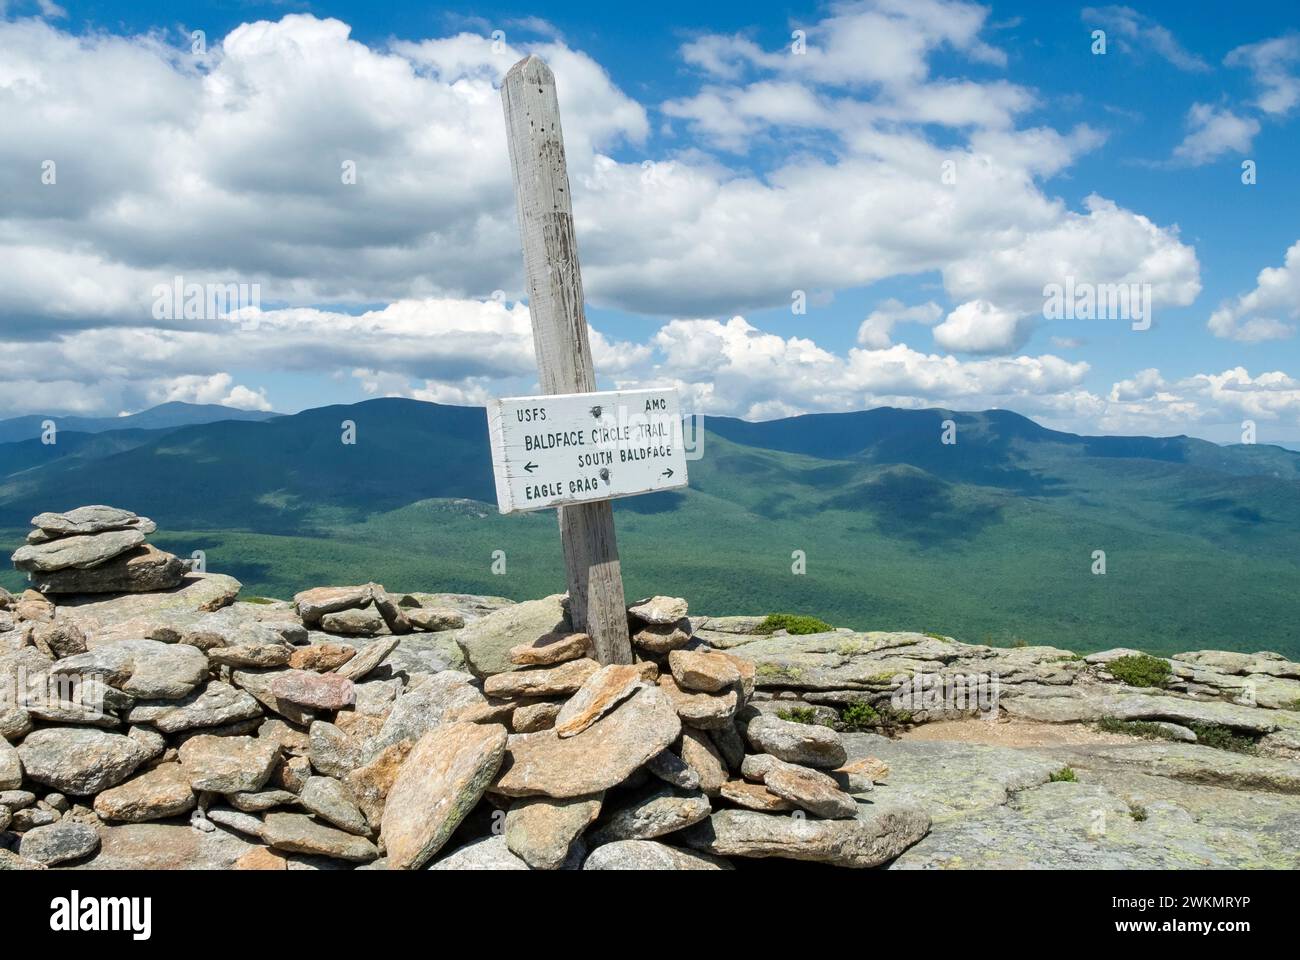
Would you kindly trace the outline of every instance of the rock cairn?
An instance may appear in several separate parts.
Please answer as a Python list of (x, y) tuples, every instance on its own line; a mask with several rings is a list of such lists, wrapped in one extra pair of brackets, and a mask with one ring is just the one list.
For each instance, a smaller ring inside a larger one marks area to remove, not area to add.
[[(834, 630), (794, 637), (753, 617), (694, 617), (682, 599), (653, 596), (628, 608), (635, 663), (601, 666), (587, 636), (573, 629), (563, 595), (522, 602), (455, 594), (389, 592), (379, 583), (314, 588), (287, 600), (238, 599), (240, 584), (228, 576), (190, 571), (169, 588), (108, 593), (0, 592), (0, 870), (72, 865), (100, 868), (379, 869), (726, 869), (753, 858), (778, 857), (849, 867), (1054, 866), (1295, 865), (1300, 825), (1300, 664), (1273, 653), (1194, 651), (1158, 659), (1120, 648), (1083, 657), (1049, 646), (1002, 648), (966, 644), (935, 634)], [(977, 714), (1043, 739), (1041, 750), (880, 736), (906, 726)], [(41, 517), (29, 547), (154, 528), (134, 514), (98, 507)], [(1088, 833), (1089, 810), (1115, 811), (1105, 838)], [(991, 680), (997, 701), (975, 704), (972, 683)], [(1062, 746), (1049, 729), (1072, 730)]]
[[(152, 866), (281, 869), (330, 865), (374, 868), (645, 869), (728, 869), (732, 858), (781, 856), (862, 868), (885, 863), (926, 834), (930, 818), (914, 805), (871, 803), (872, 783), (887, 771), (878, 760), (851, 762), (838, 734), (828, 728), (788, 722), (752, 703), (755, 673), (751, 663), (693, 640), (685, 601), (655, 596), (628, 610), (638, 662), (604, 667), (592, 659), (589, 637), (571, 629), (564, 596), (522, 603), (444, 594), (391, 594), (377, 584), (315, 588), (284, 601), (237, 602), (238, 583), (219, 575), (183, 573), (168, 588), (145, 593), (141, 577), (116, 580), (132, 590), (88, 597), (33, 590), (0, 597), (0, 678), (10, 696), (0, 702), (0, 868)], [(140, 548), (153, 523), (124, 511), (95, 507), (42, 516), (14, 563), (39, 575), (90, 570)]]
[(129, 511), (101, 505), (79, 507), (66, 513), (42, 513), (30, 520), (34, 528), (27, 536), (26, 543), (13, 554), (12, 561), (16, 569), (27, 572), (34, 589), (44, 594), (78, 594), (140, 592), (169, 589), (178, 585), (189, 567), (186, 562), (147, 543), (145, 536), (157, 530), (154, 522)]

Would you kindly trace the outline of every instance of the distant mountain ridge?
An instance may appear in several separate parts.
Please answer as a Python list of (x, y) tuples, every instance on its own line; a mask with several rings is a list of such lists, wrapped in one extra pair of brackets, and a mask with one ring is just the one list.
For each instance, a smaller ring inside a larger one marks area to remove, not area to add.
[[(1024, 639), (1079, 650), (1121, 645), (1172, 652), (1197, 648), (1300, 651), (1300, 626), (1290, 605), (1300, 571), (1300, 454), (1269, 445), (1220, 446), (1188, 437), (1087, 437), (1050, 430), (1010, 411), (876, 410), (756, 422), (706, 417), (703, 459), (689, 462), (689, 488), (615, 502), (628, 593), (673, 591), (713, 614), (769, 609), (804, 612), (865, 629), (933, 629), (974, 642), (1006, 643)], [(131, 509), (159, 521), (158, 545), (184, 556), (200, 547), (254, 591), (282, 595), (362, 571), (393, 589), (430, 589), (527, 597), (564, 589), (553, 514), (497, 515), (484, 409), (383, 398), (269, 418), (90, 433), (61, 432), (53, 447), (31, 440), (0, 445), (0, 529), (17, 530), (38, 512), (100, 502)], [(500, 551), (509, 558), (507, 576), (496, 576), (490, 559)], [(956, 444), (942, 444), (943, 421), (954, 421)], [(343, 421), (355, 423), (356, 444), (342, 443)]]
[(0, 444), (40, 438), (46, 421), (53, 421), (59, 431), (82, 433), (98, 433), (130, 429), (151, 430), (214, 422), (222, 420), (263, 420), (281, 416), (277, 413), (239, 409), (216, 404), (194, 404), (177, 401), (170, 401), (134, 414), (118, 417), (89, 417), (35, 414), (0, 420)]

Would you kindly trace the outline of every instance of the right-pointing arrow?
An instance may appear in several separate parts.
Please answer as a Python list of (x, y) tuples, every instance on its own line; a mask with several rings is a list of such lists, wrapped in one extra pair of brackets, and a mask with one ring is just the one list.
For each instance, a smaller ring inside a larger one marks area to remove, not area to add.
[(673, 474), (673, 470), (670, 468), (668, 468), (660, 475), (666, 477), (671, 478)]

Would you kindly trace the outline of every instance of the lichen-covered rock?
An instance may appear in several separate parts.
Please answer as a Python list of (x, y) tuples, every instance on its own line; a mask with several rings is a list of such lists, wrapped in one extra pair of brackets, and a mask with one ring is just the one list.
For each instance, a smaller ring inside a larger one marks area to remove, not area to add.
[(45, 826), (36, 827), (23, 834), (18, 851), (22, 857), (50, 866), (85, 858), (96, 851), (101, 843), (99, 833), (90, 825), (69, 820), (65, 820)]
[(419, 869), (434, 856), (482, 796), (501, 765), (506, 747), (506, 730), (498, 724), (449, 723), (432, 729), (421, 738), (405, 761), (387, 797), (383, 815), (381, 832), (390, 869)]
[(527, 798), (514, 801), (505, 817), (504, 834), (508, 848), (535, 870), (559, 870), (569, 859), (574, 840), (597, 818), (601, 810), (602, 796), (563, 799)]
[(484, 694), (495, 697), (534, 697), (567, 696), (576, 693), (590, 677), (600, 669), (600, 665), (594, 660), (584, 658), (560, 664), (554, 667), (526, 669), (489, 676), (484, 682)]
[(582, 870), (631, 870), (635, 871), (656, 870), (734, 870), (733, 866), (724, 859), (651, 840), (620, 840), (598, 847), (584, 861)]
[(510, 736), (505, 760), (493, 790), (504, 795), (517, 797), (538, 795), (565, 798), (598, 793), (625, 780), (648, 760), (672, 744), (681, 732), (681, 726), (671, 702), (657, 689), (643, 689), (578, 735), (562, 739), (552, 730)]
[(619, 840), (649, 840), (684, 829), (708, 817), (711, 812), (710, 802), (703, 793), (683, 794), (666, 784), (659, 784), (609, 813), (591, 834), (590, 843), (594, 846)]
[(147, 758), (149, 752), (133, 740), (123, 735), (85, 728), (60, 727), (37, 730), (27, 736), (17, 748), (27, 778), (73, 796), (93, 795), (120, 783), (132, 774)]
[(183, 772), (194, 790), (228, 794), (259, 791), (267, 783), (280, 754), (279, 745), (273, 741), (244, 736), (222, 736), (200, 735), (188, 740), (181, 746), (179, 756)]
[(177, 700), (183, 698), (207, 679), (209, 664), (207, 656), (196, 648), (179, 644), (169, 644), (147, 639), (121, 641), (96, 647), (86, 653), (65, 658), (56, 662), (51, 670), (51, 676), (100, 677), (110, 686), (139, 699)]
[(833, 769), (843, 765), (848, 758), (839, 734), (827, 727), (786, 721), (774, 716), (761, 714), (751, 719), (746, 728), (746, 738), (756, 751), (769, 754), (787, 762), (811, 767)]
[(94, 799), (94, 810), (103, 820), (141, 823), (181, 815), (194, 808), (196, 799), (189, 780), (178, 763), (163, 763), (115, 787), (101, 793)]
[(930, 828), (930, 818), (918, 806), (862, 804), (856, 819), (820, 820), (746, 810), (722, 810), (680, 834), (687, 845), (715, 855), (764, 858), (771, 857), (812, 861), (853, 868), (871, 868), (888, 862), (922, 839)]
[[(636, 665), (611, 664), (597, 669), (584, 680), (581, 687), (566, 701), (557, 714), (554, 726), (555, 732), (562, 738), (574, 736), (587, 728), (644, 685), (640, 670)], [(528, 672), (524, 671), (513, 675), (517, 677), (526, 677)]]
[(321, 824), (305, 814), (274, 812), (267, 815), (263, 822), (262, 839), (274, 849), (294, 853), (324, 856), (352, 862), (365, 863), (378, 858), (378, 849), (367, 839)]
[(467, 624), (456, 636), (456, 642), (462, 651), (468, 668), (479, 678), (516, 670), (518, 666), (510, 661), (510, 651), (518, 646), (534, 644), (540, 638), (548, 634), (573, 632), (569, 624), (559, 594), (538, 600), (528, 601), (504, 607)]

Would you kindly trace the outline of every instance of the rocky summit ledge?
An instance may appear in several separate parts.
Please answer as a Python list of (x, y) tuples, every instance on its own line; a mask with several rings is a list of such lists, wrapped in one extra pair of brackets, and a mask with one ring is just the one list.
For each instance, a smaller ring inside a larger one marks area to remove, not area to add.
[[(1300, 858), (1300, 665), (1273, 653), (1195, 651), (1164, 659), (1119, 649), (1082, 657), (1054, 647), (992, 648), (930, 634), (855, 632), (758, 617), (692, 617), (683, 599), (653, 596), (628, 608), (637, 662), (602, 667), (570, 623), (564, 596), (525, 601), (444, 593), (397, 593), (374, 583), (313, 588), (289, 600), (244, 599), (230, 577), (184, 571), (165, 587), (104, 593), (0, 595), (0, 869), (731, 869), (768, 857), (846, 868), (1297, 867)], [(28, 546), (117, 532), (143, 536), (153, 523), (110, 507), (41, 517)]]

